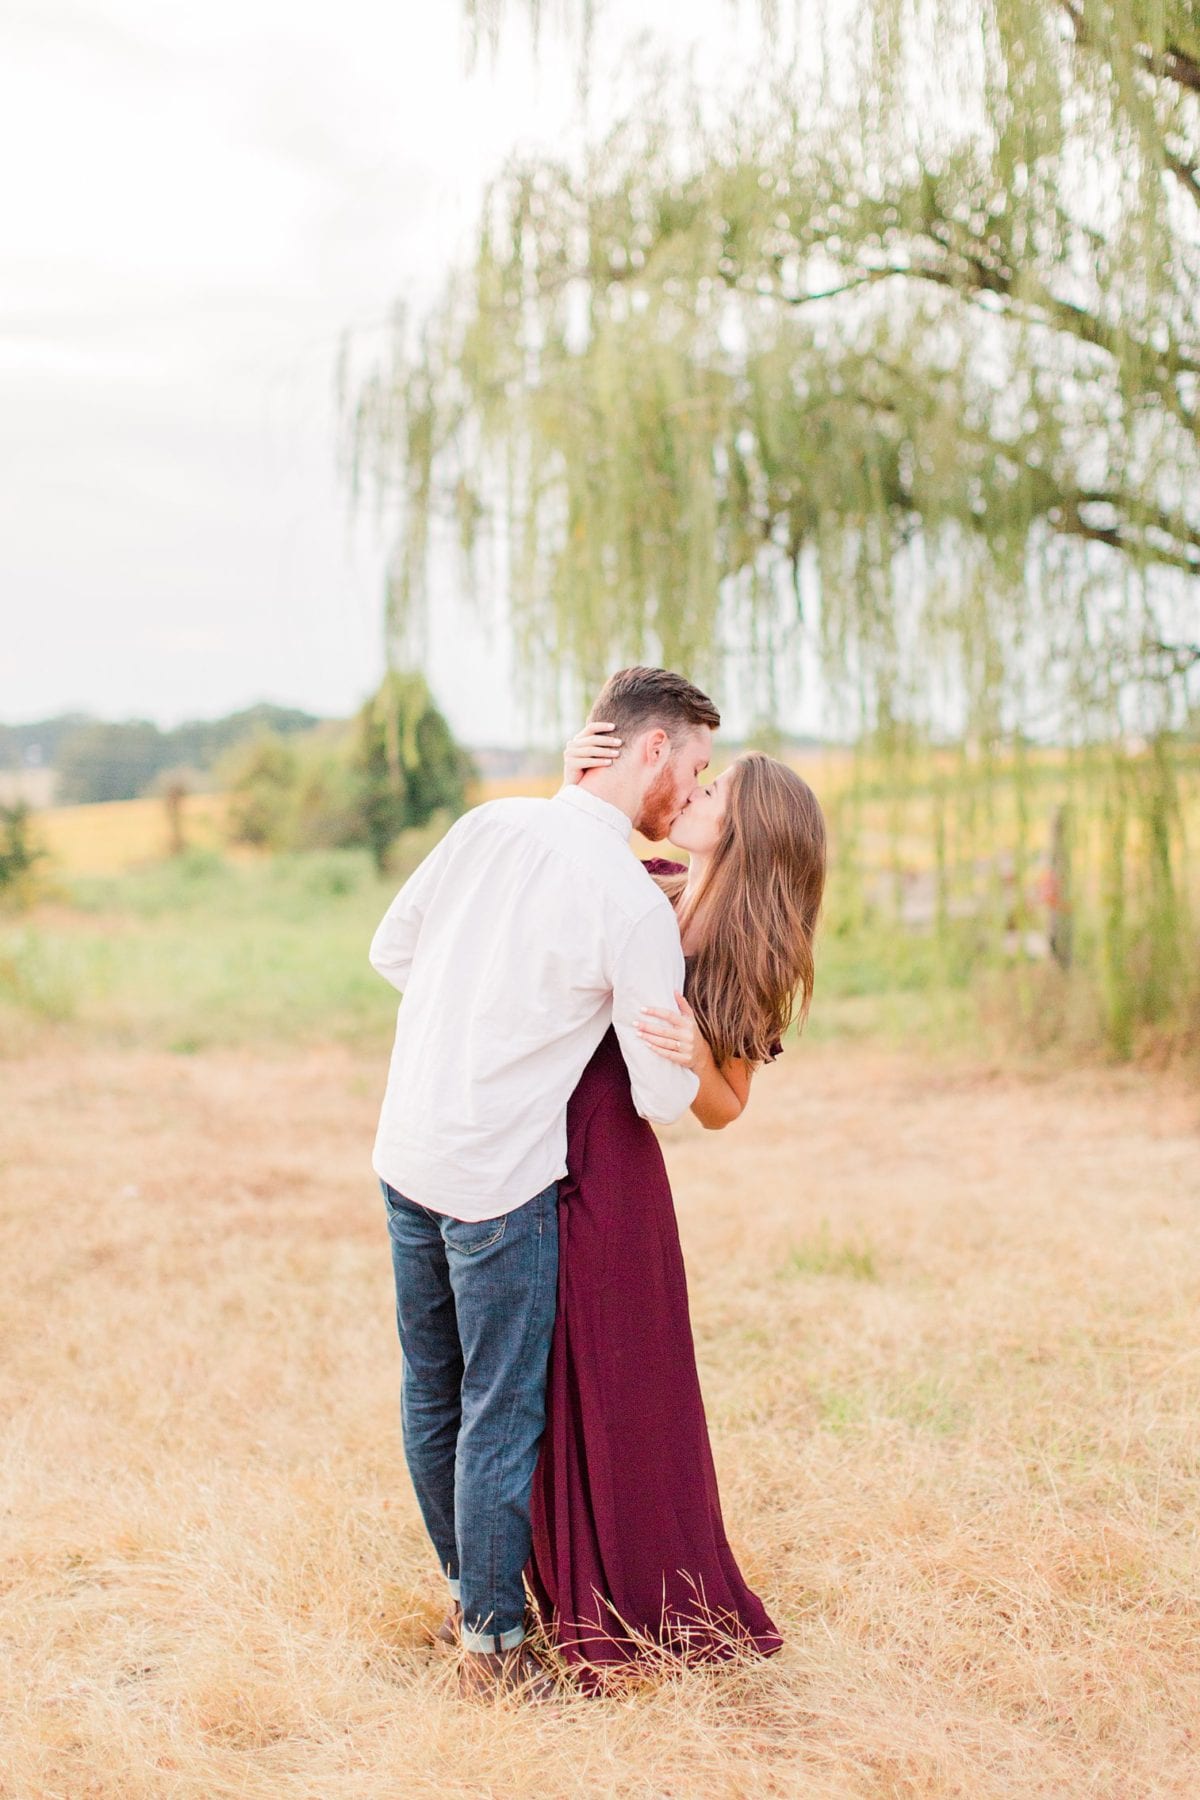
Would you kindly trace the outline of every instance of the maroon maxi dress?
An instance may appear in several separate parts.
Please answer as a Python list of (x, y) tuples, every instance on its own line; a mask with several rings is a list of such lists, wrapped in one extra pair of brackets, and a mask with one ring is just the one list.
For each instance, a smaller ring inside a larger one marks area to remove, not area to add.
[[(533, 1544), (528, 1580), (552, 1643), (589, 1689), (603, 1685), (605, 1674), (666, 1652), (689, 1662), (777, 1651), (782, 1641), (760, 1600), (745, 1584), (725, 1535), (692, 1340), (685, 1273), (671, 1191), (658, 1141), (650, 1125), (636, 1113), (619, 1041), (610, 1027), (579, 1081), (568, 1108), (568, 1173), (560, 1185), (557, 1317), (548, 1374), (546, 1427), (531, 1497)], [(676, 864), (648, 862), (651, 873), (670, 873)]]

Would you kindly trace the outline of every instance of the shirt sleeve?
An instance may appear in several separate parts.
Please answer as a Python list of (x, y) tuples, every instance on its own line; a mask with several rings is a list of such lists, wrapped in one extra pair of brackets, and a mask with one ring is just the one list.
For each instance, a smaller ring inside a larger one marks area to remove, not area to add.
[(634, 1105), (640, 1116), (656, 1123), (669, 1123), (682, 1115), (691, 1104), (699, 1088), (698, 1075), (660, 1056), (642, 1041), (634, 1026), (643, 1005), (676, 1010), (675, 991), (683, 992), (685, 969), (678, 929), (669, 906), (655, 906), (634, 926), (616, 960), (613, 975), (613, 1023), (630, 1076)]
[(402, 992), (410, 975), (423, 921), (448, 865), (465, 819), (465, 814), (450, 829), (410, 876), (396, 895), (374, 934), (368, 954), (371, 967)]

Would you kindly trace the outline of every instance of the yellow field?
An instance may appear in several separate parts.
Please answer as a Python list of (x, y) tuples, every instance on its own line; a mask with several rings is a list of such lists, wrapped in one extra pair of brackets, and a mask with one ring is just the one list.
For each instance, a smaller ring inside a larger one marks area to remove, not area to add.
[[(1041, 778), (1033, 792), (1020, 797), (1011, 778), (1002, 778), (985, 808), (956, 779), (962, 767), (950, 752), (931, 755), (912, 774), (912, 791), (887, 800), (867, 792), (843, 810), (855, 778), (864, 783), (885, 779), (889, 771), (883, 762), (857, 764), (850, 752), (832, 748), (791, 757), (791, 764), (812, 785), (835, 826), (855, 835), (854, 856), (862, 876), (902, 867), (912, 878), (932, 875), (939, 828), (952, 881), (970, 881), (979, 861), (1011, 856), (1019, 839), (1019, 814), (1025, 810), (1025, 855), (1035, 861), (1048, 853), (1053, 810), (1070, 797), (1076, 804), (1079, 867), (1093, 877), (1104, 859), (1107, 827), (1102, 792), (1069, 788), (1064, 755), (1039, 751), (1036, 764)], [(62, 874), (115, 874), (165, 856), (169, 832), (161, 798), (40, 810), (35, 825)], [(202, 793), (185, 802), (185, 837), (195, 847), (229, 849), (225, 835), (227, 796)], [(1200, 760), (1194, 755), (1178, 763), (1181, 811), (1177, 830), (1181, 846), (1193, 840), (1200, 829)], [(558, 788), (559, 776), (493, 778), (476, 785), (471, 803), (512, 794), (550, 795)], [(1129, 852), (1135, 861), (1142, 823), (1133, 820)], [(1184, 880), (1195, 889), (1200, 881), (1200, 867), (1194, 866)], [(928, 783), (940, 780), (940, 800)], [(718, 750), (713, 770), (724, 765)]]
[[(67, 875), (114, 875), (167, 855), (169, 829), (162, 799), (150, 797), (130, 801), (42, 809), (36, 813), (36, 830), (60, 871)], [(192, 847), (228, 849), (225, 834), (228, 796), (214, 793), (189, 796), (184, 807), (185, 839)], [(560, 776), (495, 778), (478, 784), (472, 795), (473, 802), (517, 794), (549, 796), (562, 784)], [(820, 781), (838, 766), (836, 752), (813, 759), (811, 764), (795, 764), (820, 791)]]
[[(68, 874), (91, 875), (114, 874), (167, 855), (169, 842), (167, 818), (162, 799), (149, 797), (137, 800), (45, 809), (35, 815), (36, 830), (60, 870)], [(224, 848), (224, 825), (228, 799), (219, 793), (189, 796), (184, 805), (185, 842), (197, 848)]]

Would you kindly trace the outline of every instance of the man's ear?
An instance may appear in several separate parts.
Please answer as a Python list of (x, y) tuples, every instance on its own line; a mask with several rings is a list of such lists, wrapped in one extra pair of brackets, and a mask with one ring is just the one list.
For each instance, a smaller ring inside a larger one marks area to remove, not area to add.
[(669, 756), (671, 748), (669, 734), (659, 726), (646, 733), (643, 743), (643, 754), (647, 762), (653, 766), (659, 765)]

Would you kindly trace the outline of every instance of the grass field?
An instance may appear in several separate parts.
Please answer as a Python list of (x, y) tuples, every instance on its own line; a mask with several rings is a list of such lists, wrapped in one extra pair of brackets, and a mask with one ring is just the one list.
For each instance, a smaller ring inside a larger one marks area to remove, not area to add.
[[(1191, 921), (1200, 915), (1200, 748), (1183, 743), (1170, 752), (1170, 792), (1159, 806), (1155, 763), (1143, 755), (1115, 767), (1097, 751), (1090, 762), (1048, 750), (996, 765), (944, 751), (900, 762), (830, 748), (795, 759), (825, 806), (832, 837), (816, 1032), (898, 1032), (979, 1045), (1018, 1044), (1066, 1053), (1174, 1054), (1200, 1048), (1200, 955)], [(12, 1028), (14, 1010), (100, 1027), (124, 1040), (193, 1046), (234, 1037), (354, 1036), (379, 1017), (358, 949), (395, 882), (375, 880), (362, 856), (333, 853), (264, 859), (224, 843), (225, 797), (194, 795), (185, 804), (186, 857), (165, 858), (168, 827), (161, 799), (51, 810), (36, 815), (35, 830), (50, 852), (46, 880), (59, 902), (15, 923), (0, 918), (0, 1031)], [(1071, 819), (1068, 909), (1073, 925), (1074, 964), (1068, 981), (1048, 966), (1050, 852), (1055, 822), (1065, 812)], [(554, 790), (556, 776), (485, 782), (476, 797)], [(399, 853), (399, 876), (433, 840), (418, 833)], [(1163, 845), (1170, 847), (1170, 892), (1151, 876)], [(1173, 973), (1166, 985), (1151, 973), (1160, 952)]]
[(1081, 1066), (1012, 1048), (1011, 1021), (1064, 1002), (1051, 970), (994, 968), (994, 1000), (944, 964), (928, 936), (825, 929), (811, 1032), (757, 1078), (747, 1116), (721, 1135), (685, 1122), (663, 1135), (684, 1233), (700, 1366), (732, 1543), (788, 1640), (770, 1665), (657, 1679), (623, 1701), (569, 1698), (543, 1714), (466, 1705), (421, 1640), (441, 1598), (403, 1467), (387, 1238), (368, 1161), (395, 1002), (365, 962), (366, 942), (398, 879), (428, 844), (414, 837), (386, 880), (357, 852), (232, 860), (201, 842), (175, 860), (155, 849), (157, 802), (97, 824), (60, 817), (55, 885), (35, 910), (0, 921), (0, 1409), (0, 1798), (10, 1800), (594, 1800), (1194, 1800), (1200, 1788), (1200, 1103), (1194, 1070)]
[[(384, 1049), (395, 1017), (389, 992), (368, 967), (365, 952), (372, 932), (400, 881), (436, 841), (437, 828), (405, 835), (388, 876), (377, 875), (365, 851), (345, 850), (271, 856), (220, 846), (222, 796), (198, 796), (189, 802), (188, 851), (180, 857), (164, 856), (165, 818), (157, 799), (66, 809), (36, 815), (37, 831), (52, 851), (42, 902), (27, 911), (0, 913), (0, 1051), (15, 1052), (52, 1027), (64, 1041), (166, 1049), (188, 1054), (216, 1044), (312, 1045), (330, 1041)], [(932, 942), (902, 931), (844, 934), (828, 931), (820, 960), (824, 1004), (812, 1021), (814, 1035), (930, 1033), (940, 1041), (979, 1040), (979, 1021), (967, 1002), (964, 969), (947, 974)]]
[(7, 1800), (519, 1800), (757, 1800), (768, 1797), (1189, 1799), (1200, 1791), (1200, 1237), (1200, 1109), (1193, 1089), (1134, 1070), (1031, 1080), (852, 1046), (796, 1047), (758, 1082), (746, 1119), (718, 1137), (685, 1123), (666, 1134), (690, 1274), (698, 1352), (732, 1542), (788, 1639), (772, 1664), (657, 1681), (625, 1701), (570, 1700), (542, 1714), (461, 1703), (421, 1637), (441, 1598), (401, 1460), (387, 1236), (367, 1162), (384, 1062), (337, 1047), (294, 1053), (217, 1049), (187, 1057), (58, 1043), (6, 1064), (0, 1134), (3, 1396), (0, 1790)]

